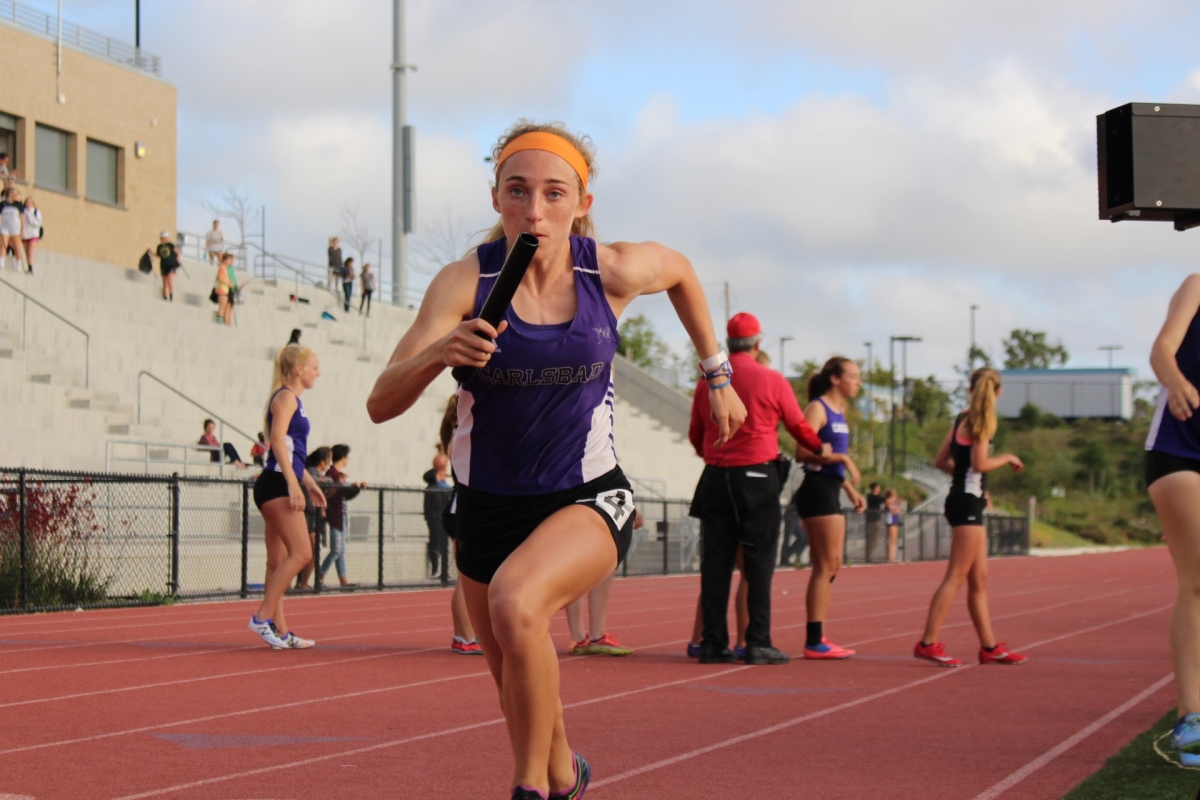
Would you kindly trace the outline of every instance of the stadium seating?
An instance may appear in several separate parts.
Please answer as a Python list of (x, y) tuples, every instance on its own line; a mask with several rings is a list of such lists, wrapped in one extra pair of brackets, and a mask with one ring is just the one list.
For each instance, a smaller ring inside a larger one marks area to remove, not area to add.
[[(304, 399), (313, 425), (312, 443), (346, 442), (352, 446), (351, 479), (414, 486), (431, 462), (443, 406), (454, 387), (446, 373), (404, 417), (376, 427), (365, 414), (365, 398), (394, 346), (415, 315), (412, 311), (376, 303), (369, 319), (343, 314), (340, 303), (323, 290), (303, 286), (298, 292), (309, 304), (290, 302), (294, 285), (269, 285), (238, 271), (244, 290), (235, 328), (216, 324), (209, 294), (216, 267), (190, 260), (177, 278), (175, 302), (161, 300), (159, 276), (41, 250), (33, 277), (6, 270), (0, 276), (87, 332), (90, 337), (90, 376), (85, 375), (87, 349), (84, 336), (5, 286), (0, 286), (0, 412), (6, 421), (8, 449), (0, 460), (4, 465), (83, 470), (104, 470), (109, 442), (195, 443), (207, 414), (150, 378), (141, 379), (141, 416), (138, 420), (139, 372), (146, 371), (250, 435), (260, 431), (274, 352), (296, 327), (321, 358), (322, 380)], [(689, 497), (702, 466), (675, 424), (670, 426), (622, 398), (618, 380), (616, 413), (617, 449), (627, 473), (669, 497)], [(150, 472), (183, 472), (183, 466), (159, 459), (179, 459), (182, 450), (151, 449)], [(204, 453), (191, 453), (188, 474), (217, 474)], [(248, 461), (251, 441), (229, 429), (225, 436)], [(145, 465), (123, 460), (109, 465), (117, 471), (145, 471)], [(120, 446), (114, 454), (145, 453), (146, 447)], [(22, 305), (26, 310), (26, 340), (22, 343)], [(321, 319), (325, 310), (338, 319)]]

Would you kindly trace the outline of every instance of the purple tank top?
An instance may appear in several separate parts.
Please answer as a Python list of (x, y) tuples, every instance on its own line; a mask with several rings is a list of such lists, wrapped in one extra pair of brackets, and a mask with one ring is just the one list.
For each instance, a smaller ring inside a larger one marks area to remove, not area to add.
[[(296, 396), (297, 406), (288, 425), (286, 443), (295, 477), (299, 480), (303, 477), (307, 455), (307, 438), (311, 428), (310, 422), (305, 413), (300, 398)], [(268, 445), (268, 454), (263, 470), (282, 471), (275, 457), (274, 450)], [(269, 408), (266, 416), (268, 441), (273, 420), (272, 413)], [(291, 391), (283, 387), (271, 397), (271, 404), (281, 391)]]
[[(849, 429), (844, 413), (836, 413), (821, 397), (817, 400), (824, 406), (826, 413), (826, 422), (817, 433), (822, 443), (830, 443), (832, 452), (838, 454), (844, 454), (848, 452), (849, 440)], [(840, 463), (817, 466), (805, 464), (805, 470), (811, 472), (818, 472), (824, 475), (841, 480), (845, 480), (845, 465)]]
[[(617, 322), (605, 294), (598, 269), (595, 240), (571, 235), (577, 308), (574, 320), (562, 325), (535, 325), (522, 321), (510, 307), (505, 316), (509, 326), (497, 339), (498, 348), (487, 367), (479, 370), (467, 385), (458, 387), (458, 429), (453, 442), (452, 459), (457, 481), (472, 488), (496, 494), (521, 496), (538, 495), (573, 488), (603, 475), (617, 466), (613, 432), (613, 399), (612, 360), (619, 346)], [(506, 256), (506, 241), (501, 240), (478, 247), (480, 271), (473, 316), (477, 317)]]
[[(1145, 446), (1146, 450), (1154, 450), (1189, 459), (1200, 459), (1200, 415), (1194, 414), (1186, 421), (1178, 421), (1167, 408), (1167, 392), (1165, 387), (1160, 387), (1157, 405)], [(1185, 378), (1195, 386), (1200, 387), (1200, 313), (1190, 323), (1184, 338), (1175, 355), (1176, 363)]]

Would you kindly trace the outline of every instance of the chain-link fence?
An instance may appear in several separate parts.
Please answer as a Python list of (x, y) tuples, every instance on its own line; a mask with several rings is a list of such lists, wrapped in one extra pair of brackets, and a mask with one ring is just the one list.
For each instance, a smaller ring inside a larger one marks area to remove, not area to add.
[[(160, 603), (172, 599), (247, 597), (261, 592), (266, 558), (263, 520), (252, 500), (253, 480), (70, 472), (0, 468), (0, 613)], [(348, 589), (416, 588), (451, 584), (458, 577), (445, 539), (432, 539), (425, 517), (424, 489), (368, 486), (346, 501), (344, 563)], [(688, 514), (688, 501), (641, 498), (637, 504), (643, 519), (621, 568), (624, 576), (698, 572), (701, 553), (701, 522)], [(897, 558), (906, 561), (941, 559), (948, 557), (951, 527), (940, 514), (922, 512), (902, 515), (897, 538)], [(847, 516), (846, 562), (878, 562), (886, 559), (887, 527), (851, 512)], [(1026, 519), (989, 513), (986, 517), (990, 555), (1026, 554), (1030, 545)], [(807, 539), (795, 513), (785, 508), (780, 537), (780, 563), (807, 563)], [(329, 540), (317, 537), (314, 562), (326, 576), (326, 591), (341, 590)]]

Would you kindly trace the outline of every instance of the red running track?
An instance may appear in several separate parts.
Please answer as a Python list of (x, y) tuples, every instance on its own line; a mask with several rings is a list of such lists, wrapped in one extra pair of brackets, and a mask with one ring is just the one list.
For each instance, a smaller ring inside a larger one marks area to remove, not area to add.
[[(949, 650), (972, 666), (944, 670), (910, 657), (943, 563), (845, 568), (836, 583), (829, 635), (860, 654), (846, 662), (795, 662), (783, 667), (700, 666), (683, 655), (699, 585), (695, 576), (618, 581), (613, 593), (609, 629), (638, 651), (632, 658), (562, 657), (562, 693), (571, 743), (591, 760), (595, 774), (589, 798), (709, 798), (768, 796), (827, 798), (1057, 798), (1165, 712), (1174, 702), (1166, 634), (1175, 582), (1167, 553), (1160, 548), (1102, 555), (994, 560), (991, 565), (992, 612), (998, 636), (1031, 656), (1025, 667), (973, 666), (976, 644), (961, 596), (943, 634)], [(288, 621), (320, 644), (310, 651), (270, 651), (243, 627), (254, 604), (241, 602), (0, 618), (0, 798), (134, 798), (506, 798), (511, 758), (493, 686), (482, 659), (449, 652), (448, 591), (292, 598)], [(775, 575), (775, 644), (798, 656), (803, 645), (805, 571)], [(556, 642), (567, 648), (565, 621), (555, 621)]]

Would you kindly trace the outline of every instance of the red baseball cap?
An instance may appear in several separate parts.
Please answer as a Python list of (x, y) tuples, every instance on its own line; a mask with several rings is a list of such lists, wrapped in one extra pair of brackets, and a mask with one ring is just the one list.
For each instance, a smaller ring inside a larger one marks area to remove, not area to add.
[(746, 312), (740, 312), (732, 317), (727, 324), (727, 337), (731, 339), (747, 339), (761, 335), (761, 325), (756, 317)]

